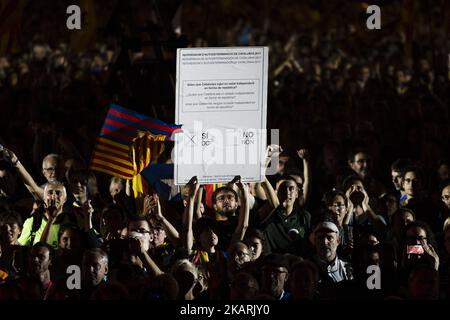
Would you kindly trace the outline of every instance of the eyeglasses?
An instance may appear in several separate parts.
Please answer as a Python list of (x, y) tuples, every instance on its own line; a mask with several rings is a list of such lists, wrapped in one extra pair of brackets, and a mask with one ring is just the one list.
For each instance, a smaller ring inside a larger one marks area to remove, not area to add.
[(246, 256), (247, 256), (251, 255), (247, 252), (234, 252), (233, 254), (236, 258), (236, 256), (240, 258), (242, 258)]
[(338, 208), (336, 209), (341, 208), (342, 208), (342, 209), (346, 207), (346, 205), (345, 204), (341, 204), (335, 203), (337, 204), (332, 204), (331, 207)]
[(141, 228), (137, 229), (132, 229), (131, 232), (134, 232), (143, 234), (148, 233), (148, 234), (152, 233), (148, 230)]
[(281, 274), (286, 273), (288, 272), (287, 268), (283, 267), (276, 267), (268, 266), (264, 266), (262, 269), (263, 272), (268, 273)]
[(371, 159), (360, 159), (352, 162), (355, 163), (359, 163), (357, 164), (367, 163), (371, 163)]
[(410, 241), (414, 242), (415, 241), (426, 241), (427, 239), (427, 237), (420, 236), (414, 237), (414, 236), (412, 237), (407, 237), (407, 240)]
[(224, 202), (226, 200), (231, 201), (235, 200), (235, 196), (234, 195), (231, 195), (227, 196), (218, 196), (216, 199), (217, 202)]

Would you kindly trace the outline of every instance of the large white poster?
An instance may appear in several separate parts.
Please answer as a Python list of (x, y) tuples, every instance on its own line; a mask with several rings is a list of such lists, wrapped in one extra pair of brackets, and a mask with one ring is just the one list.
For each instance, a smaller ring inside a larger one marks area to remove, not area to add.
[(266, 145), (267, 82), (268, 64), (268, 47), (235, 47), (231, 48), (199, 48), (177, 49), (176, 116), (176, 123), (183, 125), (183, 133), (177, 134), (174, 155), (175, 167), (174, 178), (176, 184), (186, 184), (194, 174), (202, 184), (229, 182), (235, 175), (241, 175), (243, 182), (258, 182), (262, 180), (262, 162)]

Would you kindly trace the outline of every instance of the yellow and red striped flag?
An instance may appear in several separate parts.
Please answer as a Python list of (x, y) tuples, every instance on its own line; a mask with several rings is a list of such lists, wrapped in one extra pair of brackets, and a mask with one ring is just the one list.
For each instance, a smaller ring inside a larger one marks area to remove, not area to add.
[(147, 184), (140, 174), (150, 163), (155, 163), (164, 150), (164, 142), (167, 137), (165, 134), (154, 135), (149, 132), (145, 132), (139, 131), (137, 137), (133, 139), (133, 141), (129, 149), (131, 162), (133, 166), (134, 174), (132, 181), (132, 187), (138, 211), (139, 212), (143, 203), (143, 199), (147, 191)]
[(206, 207), (212, 208), (214, 203), (213, 202), (212, 196), (217, 189), (223, 186), (223, 184), (208, 184), (204, 186), (205, 192)]
[(163, 149), (163, 141), (169, 141), (172, 134), (181, 129), (181, 126), (175, 125), (169, 125), (157, 119), (152, 118), (114, 104), (112, 104), (108, 112), (99, 137), (91, 158), (90, 169), (128, 180), (139, 174), (145, 167), (158, 158)]

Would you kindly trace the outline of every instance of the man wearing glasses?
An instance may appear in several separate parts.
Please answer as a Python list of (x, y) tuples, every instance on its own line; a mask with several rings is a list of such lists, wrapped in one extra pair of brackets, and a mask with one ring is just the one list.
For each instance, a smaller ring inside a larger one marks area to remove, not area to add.
[(29, 173), (26, 169), (21, 163), (18, 158), (11, 150), (4, 148), (3, 151), (4, 159), (11, 163), (12, 166), (15, 167), (21, 179), (28, 190), (33, 196), (37, 200), (44, 201), (45, 196), (44, 193), (44, 189), (48, 183), (53, 182), (63, 182), (64, 174), (64, 170), (63, 161), (61, 156), (57, 154), (50, 154), (45, 157), (42, 162), (42, 173), (46, 179), (46, 183), (40, 186), (36, 183), (34, 179)]
[(145, 218), (137, 218), (129, 221), (128, 228), (128, 237), (133, 238), (137, 238), (139, 239), (144, 250), (147, 251), (149, 250), (154, 237), (153, 232), (151, 232), (149, 223), (148, 222)]
[(291, 294), (283, 289), (284, 288), (289, 276), (289, 272), (288, 267), (289, 265), (287, 257), (285, 255), (277, 253), (268, 254), (264, 259), (262, 270), (262, 285), (261, 292), (269, 295), (277, 300), (284, 301), (291, 299)]
[(348, 164), (351, 170), (359, 176), (362, 180), (369, 194), (369, 196), (377, 198), (386, 191), (384, 186), (377, 180), (372, 176), (372, 159), (369, 153), (361, 148), (355, 148), (349, 152), (348, 157)]

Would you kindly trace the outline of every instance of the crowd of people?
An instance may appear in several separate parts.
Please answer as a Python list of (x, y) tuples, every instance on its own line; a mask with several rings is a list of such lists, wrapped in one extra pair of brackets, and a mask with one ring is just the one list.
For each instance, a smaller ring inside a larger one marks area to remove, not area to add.
[[(230, 19), (219, 19), (212, 7), (188, 0), (182, 9), (181, 29), (192, 46), (266, 45), (270, 47), (268, 128), (280, 130), (280, 142), (267, 146), (266, 165), (276, 164), (278, 172), (259, 183), (242, 183), (239, 175), (210, 195), (194, 176), (180, 191), (182, 201), (166, 200), (151, 189), (140, 206), (135, 204), (131, 182), (89, 170), (88, 163), (109, 103), (118, 102), (154, 117), (174, 109), (164, 105), (174, 97), (142, 96), (163, 91), (145, 88), (145, 80), (167, 69), (147, 65), (146, 53), (124, 46), (123, 39), (109, 36), (89, 51), (77, 53), (66, 42), (48, 42), (43, 34), (20, 51), (0, 57), (0, 156), (0, 299), (73, 300), (129, 299), (136, 300), (286, 300), (373, 299), (450, 299), (450, 118), (450, 38), (446, 21), (427, 23), (429, 17), (436, 17), (441, 2), (423, 4), (420, 0), (402, 23), (415, 19), (414, 29), (390, 23), (380, 31), (359, 30), (366, 24), (363, 17), (359, 27), (352, 14), (360, 4), (331, 8), (326, 3), (302, 1), (297, 16), (289, 12), (285, 4), (272, 9), (265, 1), (264, 19), (255, 19), (255, 12), (243, 5), (238, 11), (231, 1), (221, 1), (223, 12), (232, 14)], [(383, 21), (393, 21), (406, 9), (394, 0)], [(205, 31), (204, 24), (217, 17), (217, 24)], [(210, 13), (204, 23), (192, 23), (206, 12)], [(366, 285), (373, 274), (373, 290)]]

